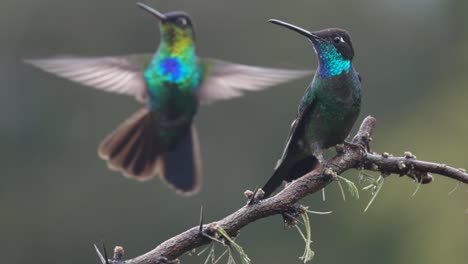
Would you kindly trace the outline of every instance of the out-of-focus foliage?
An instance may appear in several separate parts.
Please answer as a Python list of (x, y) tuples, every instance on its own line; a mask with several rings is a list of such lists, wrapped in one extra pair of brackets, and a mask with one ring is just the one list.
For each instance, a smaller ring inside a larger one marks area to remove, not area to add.
[[(299, 100), (309, 80), (302, 80), (243, 98), (202, 108), (196, 120), (201, 140), (205, 174), (202, 192), (193, 198), (180, 198), (157, 179), (144, 184), (128, 180), (106, 168), (105, 163), (97, 158), (96, 148), (102, 138), (139, 107), (131, 98), (103, 93), (47, 75), (20, 63), (20, 59), (70, 53), (81, 55), (106, 55), (153, 51), (158, 44), (158, 30), (154, 19), (139, 10), (133, 1), (116, 1), (2, 0), (0, 4), (0, 168), (0, 257), (2, 263), (98, 263), (91, 244), (105, 239), (109, 247), (116, 244), (125, 246), (127, 258), (144, 253), (165, 239), (197, 224), (199, 208), (203, 204), (207, 221), (218, 219), (246, 202), (241, 192), (263, 184), (268, 178), (281, 151)], [(162, 11), (186, 10), (196, 22), (199, 54), (250, 64), (315, 68), (316, 59), (311, 46), (302, 37), (265, 22), (270, 18), (280, 18), (313, 30), (328, 27), (342, 27), (351, 32), (356, 53), (355, 65), (363, 77), (363, 116), (370, 114), (379, 119), (373, 142), (374, 150), (400, 154), (409, 149), (420, 158), (439, 161), (467, 168), (468, 126), (468, 38), (466, 13), (468, 2), (463, 0), (371, 0), (255, 1), (161, 0), (146, 2)], [(468, 188), (464, 186), (449, 196), (455, 182), (436, 176), (434, 183), (421, 188), (415, 197), (411, 196), (417, 185), (405, 178), (390, 177), (366, 214), (362, 213), (370, 197), (363, 191), (359, 200), (349, 199), (344, 203), (336, 184), (327, 187), (325, 203), (319, 193), (303, 201), (311, 210), (334, 211), (331, 215), (310, 215), (315, 263), (465, 263), (468, 258)], [(295, 230), (283, 230), (279, 216), (254, 223), (243, 230), (238, 240), (254, 263), (299, 263), (304, 244)], [(184, 263), (204, 263), (204, 256), (183, 257)], [(345, 175), (356, 181), (359, 171)], [(217, 246), (219, 255), (225, 250)]]

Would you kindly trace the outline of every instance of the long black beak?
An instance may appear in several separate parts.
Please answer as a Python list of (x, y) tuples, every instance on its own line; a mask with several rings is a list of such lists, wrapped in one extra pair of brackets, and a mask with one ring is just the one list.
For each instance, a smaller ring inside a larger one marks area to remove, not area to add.
[(145, 4), (138, 2), (137, 5), (144, 10), (155, 16), (158, 20), (163, 21), (164, 21), (168, 18), (164, 14), (150, 7)]
[(271, 19), (268, 21), (274, 24), (282, 26), (294, 31), (308, 38), (313, 41), (317, 41), (322, 39), (317, 35), (311, 32), (299, 27), (283, 21), (276, 19)]

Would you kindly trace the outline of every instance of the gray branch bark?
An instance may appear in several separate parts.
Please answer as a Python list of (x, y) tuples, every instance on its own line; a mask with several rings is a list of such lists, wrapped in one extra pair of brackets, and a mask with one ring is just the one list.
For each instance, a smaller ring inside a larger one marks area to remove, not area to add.
[[(366, 117), (351, 144), (346, 144), (338, 150), (338, 154), (329, 161), (326, 168), (322, 165), (300, 178), (287, 185), (284, 189), (274, 196), (264, 200), (260, 200), (251, 205), (247, 204), (231, 214), (217, 221), (201, 226), (196, 226), (165, 241), (152, 250), (140, 256), (127, 260), (123, 260), (123, 251), (122, 247), (116, 247), (113, 258), (106, 261), (111, 264), (145, 264), (178, 263), (177, 258), (183, 254), (201, 246), (211, 243), (212, 241), (207, 235), (214, 234), (214, 226), (221, 226), (230, 236), (236, 236), (243, 227), (259, 219), (275, 215), (290, 215), (297, 216), (302, 207), (296, 203), (309, 194), (317, 192), (335, 180), (337, 176), (350, 169), (364, 169), (378, 171), (385, 175), (396, 174), (401, 176), (405, 175), (423, 183), (429, 183), (432, 179), (430, 173), (438, 174), (468, 184), (468, 175), (464, 169), (458, 169), (442, 164), (418, 160), (415, 156), (408, 152), (402, 157), (394, 157), (387, 153), (379, 154), (369, 151), (369, 144), (376, 121), (374, 117)], [(98, 252), (102, 262), (106, 263), (105, 257)]]

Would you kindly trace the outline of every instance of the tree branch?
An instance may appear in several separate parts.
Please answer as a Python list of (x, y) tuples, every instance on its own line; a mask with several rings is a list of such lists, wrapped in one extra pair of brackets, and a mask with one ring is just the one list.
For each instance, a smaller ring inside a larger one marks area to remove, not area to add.
[(114, 258), (108, 261), (112, 264), (147, 264), (178, 263), (178, 257), (191, 250), (210, 243), (215, 235), (215, 227), (221, 227), (231, 236), (236, 236), (243, 227), (259, 219), (279, 214), (285, 216), (296, 216), (301, 213), (302, 207), (296, 203), (307, 195), (318, 191), (335, 180), (336, 176), (350, 169), (363, 169), (379, 171), (384, 175), (394, 173), (402, 176), (406, 175), (422, 183), (429, 183), (432, 179), (430, 173), (436, 173), (459, 181), (468, 184), (468, 175), (464, 169), (458, 169), (442, 164), (417, 160), (415, 156), (407, 151), (404, 157), (394, 157), (387, 153), (379, 154), (370, 152), (369, 143), (377, 120), (369, 115), (363, 122), (358, 132), (351, 143), (337, 148), (338, 154), (329, 161), (326, 169), (322, 164), (312, 171), (287, 185), (284, 189), (274, 196), (264, 200), (259, 200), (252, 204), (247, 204), (231, 214), (220, 220), (206, 225), (194, 227), (174, 237), (167, 240), (145, 254), (129, 260), (123, 260), (123, 249), (118, 247), (119, 254), (114, 254)]

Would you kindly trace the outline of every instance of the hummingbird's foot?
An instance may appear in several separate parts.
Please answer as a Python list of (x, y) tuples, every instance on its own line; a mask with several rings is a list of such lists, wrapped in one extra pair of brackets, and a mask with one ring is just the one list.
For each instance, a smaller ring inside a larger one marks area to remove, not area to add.
[(320, 174), (326, 174), (327, 169), (328, 170), (333, 170), (327, 165), (329, 165), (329, 161), (324, 158), (322, 153), (320, 152), (318, 152), (315, 156), (317, 159), (319, 163), (322, 167)]
[(328, 163), (328, 162), (323, 156), (322, 152), (314, 152), (314, 155), (320, 164), (322, 164), (327, 165)]
[(247, 205), (251, 205), (256, 204), (262, 199), (265, 193), (264, 192), (262, 189), (257, 187), (253, 192), (250, 190), (246, 190), (244, 193), (245, 197), (249, 199), (247, 203)]
[(336, 177), (336, 173), (334, 171), (329, 165), (329, 161), (328, 160), (319, 161), (321, 162), (319, 163), (322, 164), (322, 169), (320, 173), (321, 175), (332, 176), (334, 178)]

